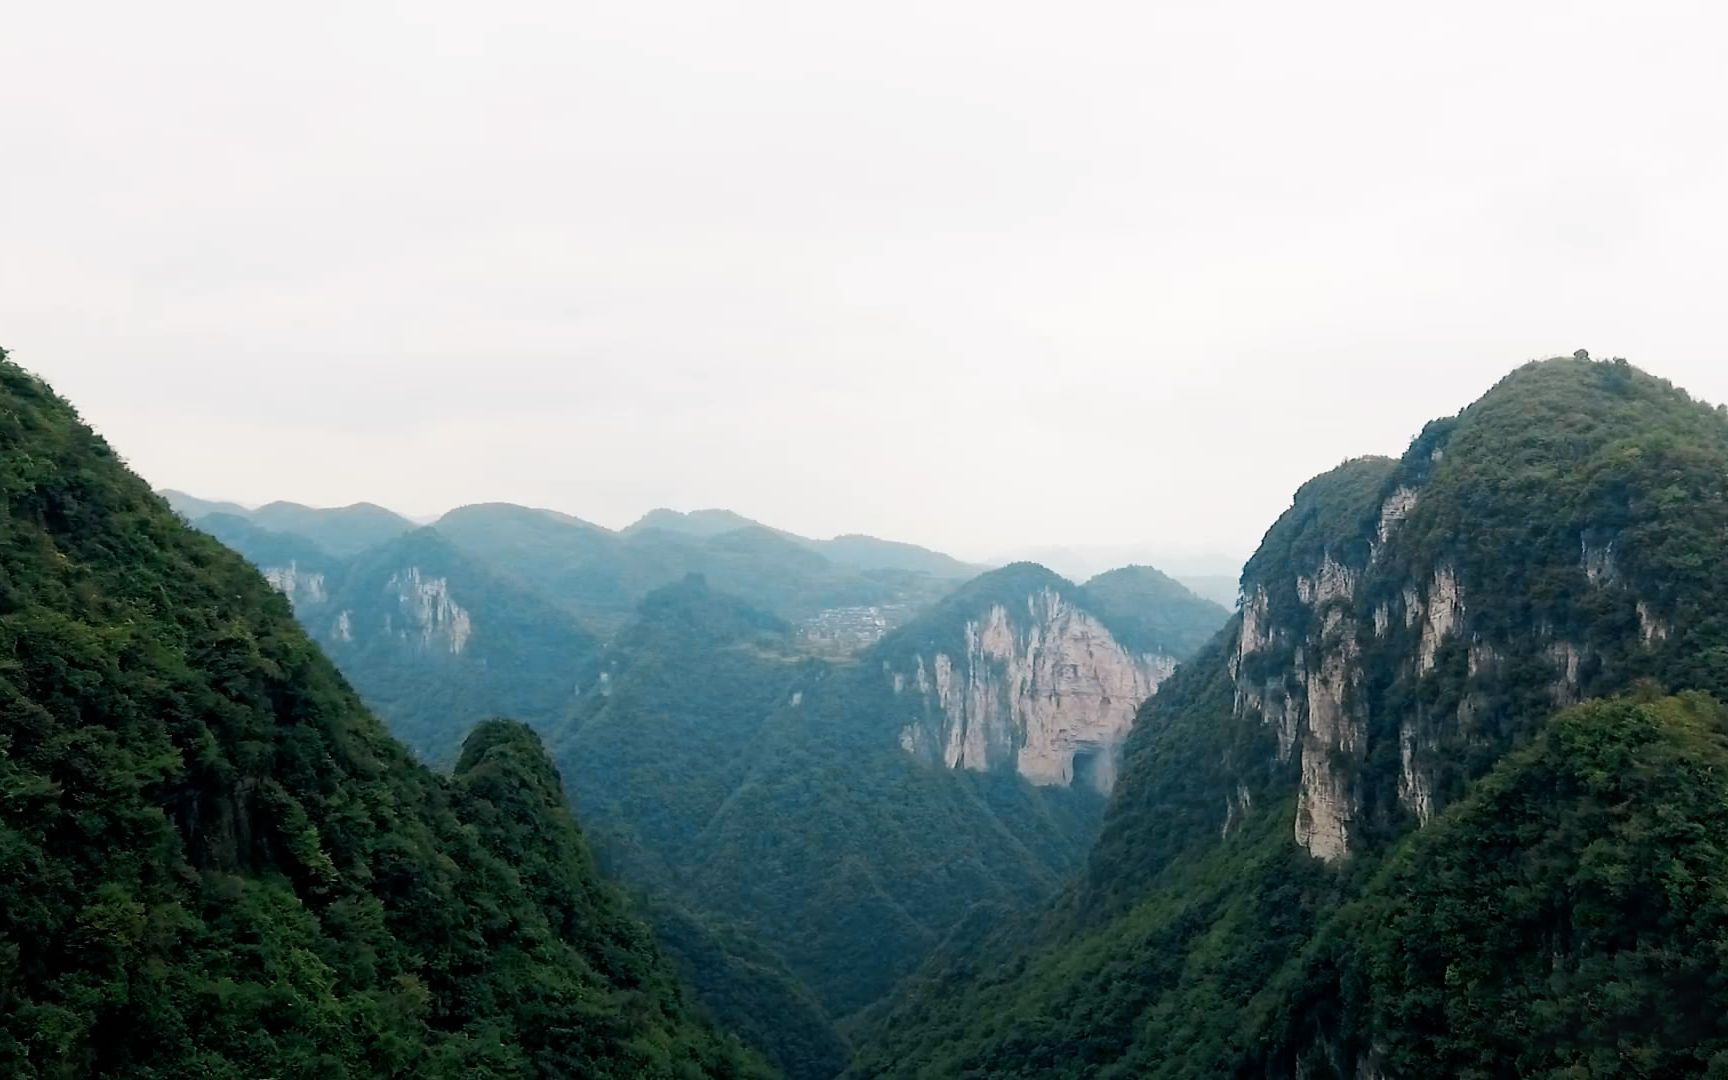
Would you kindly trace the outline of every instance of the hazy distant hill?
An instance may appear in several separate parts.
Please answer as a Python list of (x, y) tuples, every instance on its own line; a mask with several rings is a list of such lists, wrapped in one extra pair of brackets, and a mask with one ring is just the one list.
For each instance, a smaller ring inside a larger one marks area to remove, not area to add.
[(657, 529), (689, 536), (706, 537), (744, 528), (766, 528), (761, 523), (725, 509), (707, 509), (683, 512), (665, 508), (658, 508), (648, 512), (644, 516), (621, 531), (625, 536), (651, 529)]
[(249, 519), (264, 528), (304, 536), (338, 556), (349, 556), (392, 539), (416, 528), (412, 521), (384, 508), (366, 502), (338, 508), (315, 508), (289, 502), (273, 502), (250, 511)]
[(338, 508), (315, 508), (296, 503), (280, 501), (252, 509), (230, 502), (205, 500), (173, 489), (157, 492), (186, 520), (194, 522), (214, 515), (245, 520), (262, 529), (308, 540), (332, 555), (348, 557), (417, 528), (412, 521), (384, 508), (366, 502)]
[(223, 514), (243, 518), (249, 517), (250, 511), (245, 507), (233, 502), (206, 500), (173, 489), (165, 489), (158, 492), (176, 512), (188, 520), (192, 520), (213, 514)]
[(612, 632), (630, 619), (638, 602), (654, 589), (697, 572), (716, 587), (795, 622), (834, 608), (874, 605), (926, 605), (970, 572), (964, 564), (918, 547), (864, 538), (814, 541), (748, 521), (727, 511), (700, 511), (689, 515), (656, 510), (619, 534), (567, 516), (503, 504), (485, 504), (452, 510), (434, 526), (469, 554), (544, 595), (602, 632)]
[(755, 529), (766, 530), (818, 552), (834, 563), (864, 569), (900, 570), (929, 574), (935, 577), (958, 579), (969, 577), (986, 569), (917, 545), (860, 534), (847, 534), (825, 540), (813, 539), (769, 527), (728, 510), (714, 509), (682, 513), (667, 509), (655, 509), (622, 531), (627, 536), (654, 529), (691, 536), (710, 537), (733, 531)]
[(857, 534), (850, 534), (823, 541), (806, 541), (835, 563), (867, 569), (889, 569), (928, 574), (934, 577), (949, 579), (963, 579), (982, 572), (986, 567), (966, 563), (947, 555), (916, 545)]
[[(617, 630), (649, 591), (692, 573), (704, 574), (717, 586), (792, 620), (804, 620), (833, 609), (884, 607), (896, 612), (921, 608), (981, 568), (916, 545), (856, 534), (818, 540), (775, 529), (721, 508), (683, 512), (658, 508), (617, 532), (560, 512), (502, 503), (457, 507), (432, 523), (441, 534), (493, 572), (545, 597), (603, 634)], [(163, 494), (190, 522), (221, 516), (209, 526), (239, 540), (246, 535), (237, 518), (268, 532), (307, 540), (332, 556), (347, 559), (416, 529), (406, 517), (369, 503), (326, 509), (279, 501), (254, 509), (164, 490)], [(253, 547), (274, 542), (254, 535), (245, 541)]]

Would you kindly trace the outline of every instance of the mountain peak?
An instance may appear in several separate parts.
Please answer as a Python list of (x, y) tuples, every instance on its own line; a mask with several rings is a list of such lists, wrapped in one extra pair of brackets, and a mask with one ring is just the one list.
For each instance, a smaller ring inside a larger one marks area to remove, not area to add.
[(1230, 612), (1216, 602), (1200, 597), (1184, 585), (1153, 566), (1131, 565), (1104, 572), (1088, 580), (1081, 589), (1124, 642), (1144, 651), (1164, 653), (1185, 659), (1197, 651), (1229, 620)]
[(700, 509), (686, 512), (665, 508), (655, 508), (621, 531), (628, 535), (650, 529), (656, 529), (699, 537), (709, 537), (743, 528), (767, 528), (758, 522), (723, 508)]

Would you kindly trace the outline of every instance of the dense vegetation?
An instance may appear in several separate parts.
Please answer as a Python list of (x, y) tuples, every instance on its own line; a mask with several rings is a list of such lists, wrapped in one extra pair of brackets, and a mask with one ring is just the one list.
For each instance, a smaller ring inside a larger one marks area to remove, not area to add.
[[(893, 1005), (874, 1016), (853, 1072), (861, 1076), (1672, 1076), (1725, 1073), (1722, 865), (1724, 712), (1716, 703), (1728, 684), (1728, 416), (1622, 363), (1578, 359), (1527, 365), (1458, 417), (1430, 424), (1401, 459), (1359, 459), (1306, 485), (1244, 571), (1244, 594), (1266, 597), (1252, 630), (1262, 647), (1237, 661), (1243, 615), (1168, 682), (1140, 714), (1102, 834), (1085, 870), (1050, 908), (941, 955)], [(1280, 729), (1242, 691), (1306, 695), (1317, 653), (1341, 658), (1349, 677), (1343, 714), (1361, 733), (1322, 759), (1352, 803), (1350, 857), (1328, 866), (1292, 841), (1306, 746), (1283, 748)], [(1408, 597), (1434, 596), (1442, 577), (1457, 581), (1456, 627), (1440, 634)], [(1434, 818), (1422, 829), (1407, 794), (1412, 772), (1430, 781)], [(1354, 584), (1325, 602), (1315, 582), (1326, 574)], [(1631, 692), (1639, 696), (1561, 711), (1569, 702)]]
[(695, 577), (651, 594), (634, 625), (607, 652), (605, 693), (586, 698), (568, 732), (554, 741), (555, 753), (607, 869), (684, 907), (730, 922), (771, 948), (838, 1023), (882, 996), (982, 903), (1018, 911), (1045, 897), (1082, 856), (1096, 819), (1098, 800), (1081, 792), (1036, 790), (1018, 779), (924, 768), (896, 745), (891, 701), (874, 652), (852, 665), (833, 665), (798, 657), (783, 623), (717, 591)]
[(537, 738), (518, 724), (490, 722), (470, 736), (452, 778), (423, 769), (380, 727), (292, 619), (286, 601), (238, 556), (181, 523), (41, 382), (0, 358), (0, 1071), (10, 1076), (295, 1076), (330, 1075), (676, 1077), (752, 1075), (761, 1070), (743, 1051), (689, 1018), (648, 934), (600, 882)]
[(1263, 1036), (1248, 1056), (1273, 1068), (1318, 1077), (1337, 1075), (1329, 1061), (1353, 1055), (1390, 1076), (1728, 1076), (1728, 898), (1722, 888), (1728, 868), (1728, 708), (1701, 694), (1680, 698), (1615, 700), (1577, 706), (1550, 721), (1531, 744), (1507, 757), (1443, 817), (1399, 847), (1358, 898), (1334, 915), (1305, 956), (1298, 978), (1269, 995), (1294, 1001), (1299, 1026), (1279, 1028), (1276, 1016), (1259, 1017)]
[[(701, 574), (649, 593), (597, 663), (567, 611), (542, 602), (521, 582), (541, 572), (536, 589), (610, 589), (617, 600), (680, 562), (695, 537), (713, 558), (728, 552), (792, 570), (774, 583), (770, 598), (809, 586), (797, 569), (834, 573), (816, 545), (724, 512), (655, 512), (618, 537), (559, 514), (499, 506), (459, 510), (436, 530), (418, 530), (349, 560), (334, 560), (304, 542), (219, 513), (198, 520), (263, 565), (287, 564), (324, 573), (323, 592), (308, 594), (304, 575), (294, 594), (301, 619), (401, 737), (433, 763), (450, 759), (459, 733), (488, 711), (521, 716), (547, 732), (607, 872), (636, 886), (701, 1007), (793, 1077), (833, 1077), (850, 1054), (842, 1032), (944, 941), (988, 926), (985, 912), (1016, 913), (1048, 895), (1084, 854), (1103, 804), (1087, 792), (1034, 790), (1015, 778), (923, 768), (898, 749), (898, 704), (874, 671), (907, 648), (964, 649), (964, 627), (994, 604), (1018, 605), (1046, 588), (1096, 612), (1131, 644), (1149, 651), (1214, 628), (1225, 615), (1147, 567), (1107, 579), (1113, 609), (1043, 568), (1024, 563), (979, 577), (853, 665), (821, 663), (802, 655), (788, 623), (711, 587)], [(399, 586), (410, 572), (463, 608), (471, 633), (458, 655), (444, 626), (427, 626)], [(860, 536), (826, 542), (839, 557), (939, 565), (944, 556)], [(490, 573), (444, 538), (451, 531), (475, 546), (474, 528), (502, 530), (516, 581)], [(1177, 609), (1168, 618), (1143, 606), (1166, 603)], [(669, 552), (658, 562), (643, 562), (641, 552)]]
[(267, 530), (231, 515), (211, 514), (195, 522), (284, 583), (283, 568), (293, 569), (291, 598), (300, 621), (395, 735), (429, 763), (446, 767), (454, 761), (465, 733), (486, 716), (509, 715), (545, 731), (567, 718), (581, 689), (594, 687), (600, 644), (571, 615), (465, 556), (432, 528), (411, 531), (345, 560), (328, 554), (303, 537)]
[[(788, 623), (713, 588), (698, 574), (648, 594), (600, 660), (569, 614), (455, 549), (440, 530), (420, 529), (349, 560), (335, 560), (302, 541), (217, 513), (199, 520), (261, 564), (287, 563), (324, 573), (322, 592), (295, 591), (298, 615), (397, 733), (432, 763), (450, 760), (460, 733), (489, 711), (516, 714), (548, 734), (606, 871), (643, 891), (647, 908), (700, 1006), (793, 1077), (833, 1077), (851, 1052), (840, 1030), (962, 927), (975, 933), (985, 910), (1018, 913), (1048, 894), (1086, 851), (1102, 802), (1084, 792), (1040, 792), (1011, 777), (982, 777), (920, 767), (897, 748), (895, 708), (875, 670), (896, 650), (935, 642), (960, 650), (966, 623), (994, 603), (1018, 604), (1045, 587), (1085, 605), (1093, 601), (1074, 585), (1030, 563), (985, 575), (855, 665), (820, 663), (801, 654)], [(632, 543), (650, 551), (686, 526), (717, 551), (764, 542), (782, 548), (781, 565), (827, 565), (799, 542), (720, 512), (678, 516), (664, 512), (631, 529)], [(482, 516), (567, 557), (587, 544), (616, 555), (615, 541), (573, 519), (500, 506)], [(408, 577), (461, 607), (470, 634), (456, 652), (447, 623), (432, 625), (401, 588)], [(1124, 588), (1112, 626), (1141, 633)], [(863, 537), (834, 541), (899, 548)]]
[(735, 1035), (755, 1049), (790, 1080), (829, 1080), (843, 1072), (851, 1059), (851, 1047), (815, 996), (760, 937), (719, 916), (697, 913), (679, 904), (643, 895), (636, 902), (649, 919), (655, 938), (682, 978), (692, 1002), (720, 1028)]
[(318, 641), (395, 734), (429, 762), (443, 764), (452, 760), (463, 733), (487, 715), (508, 715), (545, 732), (567, 717), (581, 688), (593, 688), (600, 643), (566, 613), (468, 559), (433, 529), (420, 529), (357, 556), (340, 573), (326, 603), (307, 621)]
[(1110, 619), (1113, 632), (1123, 643), (1137, 650), (1160, 653), (1185, 659), (1193, 655), (1213, 637), (1231, 615), (1223, 606), (1198, 596), (1181, 583), (1153, 567), (1134, 565), (1112, 570), (1089, 579), (1083, 587), (1093, 606)]

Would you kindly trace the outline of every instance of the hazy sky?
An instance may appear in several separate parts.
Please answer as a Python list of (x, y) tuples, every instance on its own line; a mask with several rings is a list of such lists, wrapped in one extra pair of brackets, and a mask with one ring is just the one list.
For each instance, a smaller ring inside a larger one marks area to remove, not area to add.
[(479, 499), (537, 503), (617, 526), (652, 506), (724, 506), (809, 534), (871, 531), (980, 557), (1035, 544), (1125, 544), (1246, 553), (1305, 478), (1360, 452), (1397, 452), (1428, 418), (1456, 411), (1521, 360), (1583, 348), (1626, 357), (1716, 403), (1728, 399), (1728, 63), (1728, 18), (1712, 3), (822, 3), (421, 3), (6, 3), (0, 48), (0, 345), (55, 383), (152, 483), (243, 501), (379, 502), (419, 515)]

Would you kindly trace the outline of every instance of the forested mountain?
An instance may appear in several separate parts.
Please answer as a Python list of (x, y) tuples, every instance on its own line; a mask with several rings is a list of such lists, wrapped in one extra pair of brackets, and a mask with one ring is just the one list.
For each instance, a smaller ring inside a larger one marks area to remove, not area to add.
[[(585, 697), (567, 734), (554, 740), (554, 751), (605, 865), (619, 876), (690, 909), (734, 923), (778, 954), (837, 1024), (879, 999), (982, 905), (1019, 911), (1047, 896), (1084, 855), (1103, 802), (1089, 784), (1035, 787), (1014, 769), (927, 759), (909, 752), (901, 730), (922, 708), (903, 679), (897, 692), (890, 668), (905, 647), (892, 637), (854, 663), (834, 664), (800, 656), (785, 624), (691, 578), (650, 595), (635, 622), (606, 653), (603, 693)], [(996, 595), (986, 586), (972, 590), (977, 607), (932, 614), (963, 629), (967, 616), (987, 620)], [(902, 630), (907, 643), (937, 638), (919, 622)], [(1017, 610), (1025, 610), (1027, 592), (1009, 590)], [(1040, 571), (1032, 595), (1055, 577)]]
[(249, 521), (225, 515), (209, 515), (196, 524), (241, 553), (290, 598), (302, 624), (396, 735), (428, 762), (445, 766), (454, 761), (463, 737), (481, 718), (507, 714), (543, 731), (567, 718), (581, 690), (595, 685), (600, 643), (567, 613), (469, 559), (434, 529), (418, 528), (345, 561), (323, 552), (301, 537), (267, 531)]
[(861, 1076), (1281, 1076), (1698, 1075), (1728, 1067), (1727, 910), (1719, 889), (1727, 721), (1720, 705), (1728, 680), (1728, 416), (1625, 364), (1577, 358), (1526, 365), (1457, 417), (1429, 424), (1401, 459), (1359, 459), (1305, 485), (1243, 572), (1243, 611), (1142, 710), (1129, 739), (1121, 779), (1086, 869), (1044, 915), (1004, 925), (986, 944), (939, 959), (873, 1027), (854, 1071)]
[(1112, 619), (1119, 635), (1139, 648), (1185, 658), (1197, 652), (1229, 620), (1230, 612), (1221, 605), (1197, 595), (1186, 586), (1151, 566), (1132, 565), (1102, 573), (1086, 581), (1083, 587), (1100, 613)]
[[(833, 1077), (851, 1053), (841, 1028), (960, 928), (983, 925), (980, 907), (1019, 912), (1049, 895), (1089, 846), (1132, 710), (1175, 665), (1133, 620), (1152, 611), (1104, 620), (1083, 590), (1037, 566), (1016, 566), (978, 578), (852, 664), (813, 660), (788, 622), (717, 590), (699, 574), (648, 594), (599, 659), (596, 645), (565, 612), (457, 550), (443, 527), (418, 530), (351, 560), (332, 560), (305, 542), (221, 514), (200, 520), (257, 560), (269, 578), (296, 596), (299, 616), (396, 731), (431, 762), (449, 760), (461, 732), (492, 711), (523, 717), (547, 733), (607, 869), (640, 890), (703, 1008), (794, 1077)], [(582, 566), (587, 582), (615, 587), (629, 568), (614, 537), (579, 521), (511, 506), (455, 514), (457, 534), (475, 526), (504, 530), (522, 567)], [(773, 565), (830, 571), (823, 557), (782, 534), (750, 526), (705, 537), (709, 552), (778, 550)], [(686, 539), (644, 528), (629, 543), (688, 551)], [(1147, 641), (1145, 653), (1115, 640), (1108, 626)], [(926, 751), (950, 743), (977, 753)]]
[(0, 356), (0, 974), (0, 1071), (9, 1076), (296, 1076), (329, 1075), (673, 1077), (757, 1075), (760, 1065), (687, 1015), (674, 980), (648, 935), (600, 880), (537, 737), (517, 723), (489, 722), (470, 735), (451, 777), (429, 773), (386, 733), (292, 619), (287, 601), (239, 556), (183, 524), (47, 387)]
[(983, 568), (917, 545), (858, 534), (847, 534), (824, 540), (804, 541), (835, 564), (869, 570), (895, 570), (952, 580), (963, 580), (980, 572)]
[(268, 530), (243, 517), (220, 513), (213, 513), (197, 519), (196, 526), (242, 554), (263, 572), (267, 580), (285, 594), (297, 609), (317, 610), (328, 602), (330, 590), (340, 583), (346, 562), (302, 536)]
[(395, 733), (431, 763), (452, 761), (463, 733), (486, 716), (507, 715), (545, 731), (567, 718), (580, 692), (595, 686), (600, 643), (568, 614), (466, 557), (434, 529), (422, 528), (367, 552), (348, 563), (326, 602), (305, 620), (327, 652)]

